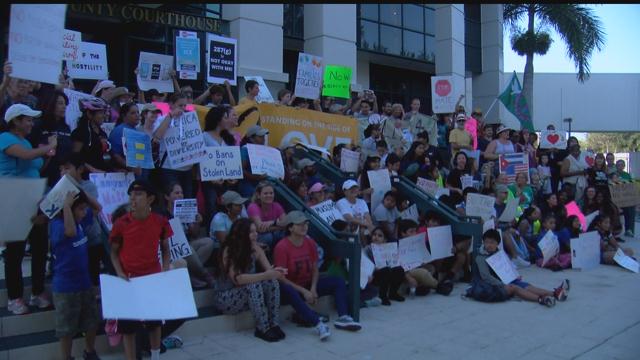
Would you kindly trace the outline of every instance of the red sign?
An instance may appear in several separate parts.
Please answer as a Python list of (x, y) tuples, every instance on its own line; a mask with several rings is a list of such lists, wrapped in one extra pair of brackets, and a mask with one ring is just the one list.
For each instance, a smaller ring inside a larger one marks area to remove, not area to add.
[(435, 93), (442, 97), (448, 96), (452, 89), (452, 87), (449, 81), (444, 79), (442, 80), (438, 80), (435, 85)]

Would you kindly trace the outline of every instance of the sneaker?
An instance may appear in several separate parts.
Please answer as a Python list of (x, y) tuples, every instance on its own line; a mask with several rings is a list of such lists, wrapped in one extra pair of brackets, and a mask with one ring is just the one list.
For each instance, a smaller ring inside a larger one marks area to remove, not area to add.
[(271, 330), (275, 333), (279, 340), (282, 340), (286, 338), (286, 335), (278, 325), (276, 325), (269, 330)]
[(329, 327), (325, 324), (323, 322), (319, 321), (315, 328), (318, 335), (321, 341), (323, 341), (327, 340), (330, 335), (330, 331)]
[(562, 285), (559, 287), (554, 289), (554, 298), (558, 301), (562, 301), (560, 302), (566, 301), (567, 297), (564, 287), (563, 288)]
[(51, 302), (46, 298), (44, 294), (40, 294), (42, 295), (35, 296), (31, 295), (29, 302), (29, 306), (34, 306), (40, 309), (45, 309), (50, 307), (51, 306)]
[(531, 266), (531, 263), (523, 259), (518, 256), (514, 259), (512, 261), (516, 268), (525, 268)]
[(169, 335), (171, 336), (168, 336), (162, 340), (162, 343), (167, 349), (180, 348), (183, 346), (183, 342), (181, 338), (179, 336), (173, 335)]
[(25, 301), (21, 298), (17, 299), (8, 301), (8, 311), (12, 312), (15, 315), (21, 315), (29, 313), (29, 309), (24, 302)]
[(548, 296), (543, 296), (545, 297), (540, 297), (538, 300), (539, 304), (546, 306), (550, 308), (555, 306), (556, 302), (556, 300), (554, 297)]
[(379, 297), (374, 297), (374, 298), (367, 300), (364, 301), (366, 307), (374, 307), (382, 305), (382, 299)]
[(83, 352), (83, 359), (86, 360), (100, 360), (100, 358), (95, 350), (94, 351), (90, 353), (85, 350)]
[(270, 329), (265, 332), (260, 331), (256, 328), (254, 332), (254, 336), (268, 342), (277, 342), (279, 339), (275, 332)]
[(561, 285), (564, 289), (566, 294), (567, 292), (567, 295), (570, 289), (570, 280), (568, 279), (564, 279)]
[(361, 329), (361, 325), (357, 322), (353, 320), (353, 318), (348, 315), (343, 315), (338, 318), (338, 319), (334, 321), (334, 326), (339, 329), (353, 331), (357, 331)]

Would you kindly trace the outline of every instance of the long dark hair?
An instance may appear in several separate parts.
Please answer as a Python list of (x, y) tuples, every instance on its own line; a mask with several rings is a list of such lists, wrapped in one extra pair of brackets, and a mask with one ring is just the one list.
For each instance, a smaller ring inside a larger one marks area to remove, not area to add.
[(137, 107), (137, 104), (134, 102), (130, 102), (123, 104), (120, 106), (119, 115), (115, 125), (119, 125), (123, 123), (124, 119), (131, 108), (135, 106)]
[(373, 170), (379, 170), (377, 169), (373, 169), (371, 166), (372, 163), (377, 160), (380, 161), (380, 158), (377, 156), (368, 156), (365, 161), (363, 165), (363, 168), (360, 174), (360, 181), (361, 189), (366, 189), (370, 188), (370, 182), (368, 176), (368, 171)]
[[(205, 126), (204, 131), (215, 131), (219, 127), (221, 122), (225, 115), (228, 115), (229, 109), (221, 106), (213, 106), (207, 113), (205, 117)], [(235, 140), (233, 136), (229, 132), (227, 129), (223, 129), (220, 134), (225, 144), (230, 146), (235, 145)]]
[[(417, 142), (413, 142), (411, 146), (404, 156), (403, 155), (402, 161), (408, 163), (417, 162), (421, 165), (425, 165), (425, 160), (426, 154), (422, 154), (421, 158), (416, 158), (415, 152), (417, 147), (421, 145), (425, 146), (424, 145), (424, 143), (416, 141)], [(426, 148), (425, 151), (426, 153)]]
[[(226, 276), (232, 268), (236, 272), (236, 276), (249, 270), (252, 261), (253, 247), (249, 234), (252, 221), (246, 218), (240, 218), (233, 223), (226, 239), (223, 243), (219, 253), (219, 259), (216, 268), (216, 272), (218, 276)], [(226, 250), (227, 259), (226, 264), (223, 261), (225, 250)]]
[(69, 100), (67, 96), (63, 91), (55, 90), (47, 99), (47, 100), (42, 108), (42, 125), (44, 129), (50, 130), (54, 130), (58, 122), (65, 123), (65, 118), (58, 120), (55, 115), (57, 103), (58, 98), (61, 97), (65, 100), (65, 105), (69, 106)]

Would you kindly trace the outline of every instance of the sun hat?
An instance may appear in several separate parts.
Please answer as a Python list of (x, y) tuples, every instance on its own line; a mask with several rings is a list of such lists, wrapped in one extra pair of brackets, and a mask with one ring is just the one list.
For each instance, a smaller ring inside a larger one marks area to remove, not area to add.
[(129, 91), (128, 88), (124, 87), (118, 87), (113, 90), (105, 100), (109, 102), (113, 101), (112, 100), (124, 95), (128, 95), (134, 98), (135, 94)]
[(32, 109), (28, 106), (24, 104), (13, 104), (6, 110), (4, 118), (7, 123), (16, 118), (20, 116), (24, 116), (24, 115), (32, 117), (37, 117), (41, 116), (42, 112)]
[(514, 130), (506, 126), (501, 124), (497, 129), (496, 134), (500, 134), (501, 132), (509, 130), (509, 131)]
[(94, 92), (94, 93), (98, 93), (101, 89), (102, 90), (110, 88), (114, 88), (116, 87), (113, 81), (109, 80), (102, 80), (97, 86)]

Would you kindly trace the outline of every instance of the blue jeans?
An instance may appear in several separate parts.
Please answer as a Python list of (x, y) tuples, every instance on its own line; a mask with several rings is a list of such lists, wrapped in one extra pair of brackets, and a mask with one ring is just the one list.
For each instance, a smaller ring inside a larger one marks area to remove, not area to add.
[(622, 208), (623, 213), (625, 221), (625, 231), (631, 230), (635, 235), (636, 207), (634, 206), (630, 206), (632, 207), (628, 207)]
[[(182, 171), (170, 169), (161, 168), (161, 175), (163, 186), (168, 186), (172, 183), (177, 183), (181, 185), (185, 199), (190, 198), (194, 198), (195, 194), (193, 190), (192, 168), (186, 171)], [(159, 190), (165, 190), (163, 189), (156, 189)]]
[[(346, 285), (343, 279), (335, 276), (328, 276), (319, 278), (317, 285), (317, 290), (318, 296), (333, 295), (337, 310), (339, 316), (347, 315), (348, 311), (347, 290)], [(307, 322), (316, 325), (319, 320), (318, 314), (309, 307), (304, 298), (296, 289), (289, 285), (281, 282), (280, 289), (283, 301), (285, 303), (291, 304), (297, 313)]]
[(259, 232), (257, 241), (260, 243), (263, 243), (269, 247), (272, 251), (279, 240), (285, 237), (285, 233), (282, 231), (273, 231), (275, 232), (270, 232), (260, 233)]

